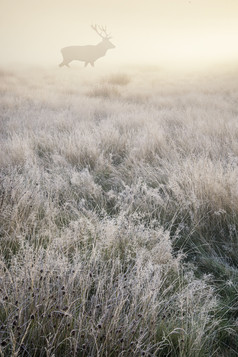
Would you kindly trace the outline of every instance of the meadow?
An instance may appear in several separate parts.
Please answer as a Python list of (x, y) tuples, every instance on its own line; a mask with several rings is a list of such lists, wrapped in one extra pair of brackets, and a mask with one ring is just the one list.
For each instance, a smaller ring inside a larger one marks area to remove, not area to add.
[(237, 68), (220, 67), (198, 72), (188, 71), (178, 72), (154, 66), (83, 69), (72, 64), (72, 68), (1, 68), (0, 73), (0, 356), (56, 356), (93, 356), (225, 357), (238, 355), (238, 76)]

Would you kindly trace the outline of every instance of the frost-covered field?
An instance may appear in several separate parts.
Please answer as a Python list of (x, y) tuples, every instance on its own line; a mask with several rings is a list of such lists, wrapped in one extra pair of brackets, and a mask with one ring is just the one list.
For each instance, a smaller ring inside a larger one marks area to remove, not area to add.
[(238, 71), (214, 70), (208, 74), (177, 74), (157, 68), (135, 67), (104, 71), (78, 68), (68, 69), (0, 70), (0, 285), (0, 356), (122, 356), (225, 357), (238, 355), (238, 95)]

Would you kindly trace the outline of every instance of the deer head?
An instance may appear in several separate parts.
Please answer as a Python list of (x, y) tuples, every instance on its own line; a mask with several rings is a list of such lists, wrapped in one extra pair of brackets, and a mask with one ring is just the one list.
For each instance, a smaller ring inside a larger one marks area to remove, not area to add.
[(102, 38), (102, 42), (107, 49), (111, 49), (116, 47), (109, 41), (111, 38), (111, 34), (108, 34), (107, 32), (107, 28), (105, 26), (91, 25), (92, 29)]

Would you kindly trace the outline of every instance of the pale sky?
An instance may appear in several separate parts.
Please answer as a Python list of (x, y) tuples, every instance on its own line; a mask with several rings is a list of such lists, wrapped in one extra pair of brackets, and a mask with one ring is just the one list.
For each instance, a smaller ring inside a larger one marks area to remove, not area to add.
[(238, 0), (0, 0), (0, 45), (1, 49), (0, 64), (13, 63), (21, 63), (58, 64), (61, 60), (60, 48), (70, 45), (97, 44), (100, 39), (90, 26), (96, 23), (107, 26), (113, 36), (112, 42), (116, 45), (115, 49), (109, 51), (105, 57), (97, 62), (114, 63), (121, 62), (158, 64), (164, 61), (189, 63), (190, 62), (216, 62), (229, 60), (238, 61)]

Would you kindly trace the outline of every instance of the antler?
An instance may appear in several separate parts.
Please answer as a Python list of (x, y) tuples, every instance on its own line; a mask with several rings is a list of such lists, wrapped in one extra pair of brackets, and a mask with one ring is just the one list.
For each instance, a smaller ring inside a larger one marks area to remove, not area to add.
[(107, 33), (107, 29), (106, 26), (102, 27), (104, 26), (92, 25), (91, 24), (92, 29), (102, 38), (105, 39), (109, 39), (111, 38), (110, 34)]

